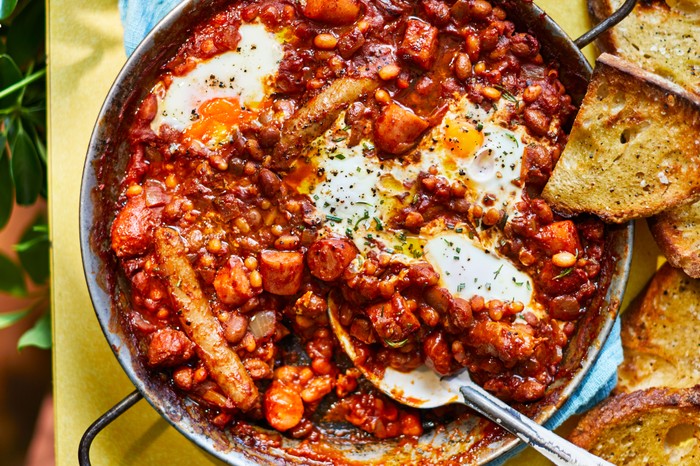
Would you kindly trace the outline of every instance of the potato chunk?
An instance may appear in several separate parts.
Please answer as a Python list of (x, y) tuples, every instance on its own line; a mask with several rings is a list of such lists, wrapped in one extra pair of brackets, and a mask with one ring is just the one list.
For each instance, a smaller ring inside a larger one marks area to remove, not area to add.
[(352, 24), (359, 16), (361, 4), (358, 0), (307, 0), (302, 12), (307, 18), (326, 23), (336, 25)]

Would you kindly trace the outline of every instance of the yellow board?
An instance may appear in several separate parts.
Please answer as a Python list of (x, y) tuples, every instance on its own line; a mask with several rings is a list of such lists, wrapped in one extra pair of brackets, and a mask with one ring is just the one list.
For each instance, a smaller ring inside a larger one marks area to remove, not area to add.
[[(50, 215), (52, 242), (52, 275), (54, 342), (54, 384), (56, 411), (56, 459), (59, 466), (75, 466), (80, 438), (89, 425), (105, 411), (132, 391), (133, 387), (117, 362), (103, 336), (92, 308), (82, 271), (78, 228), (79, 184), (90, 134), (101, 104), (125, 59), (116, 0), (52, 0), (48, 6), (49, 78), (49, 139), (50, 165), (49, 169)], [(169, 465), (216, 464), (220, 463), (197, 448), (166, 423), (146, 402), (142, 401), (104, 430), (93, 443), (92, 458), (94, 465)], [(584, 0), (539, 0), (539, 4), (575, 38), (589, 27)], [(627, 298), (635, 296), (655, 269), (657, 252), (644, 225), (639, 224), (633, 275)], [(507, 465), (543, 465), (548, 463), (531, 451), (527, 451)], [(594, 51), (587, 50), (590, 59)]]

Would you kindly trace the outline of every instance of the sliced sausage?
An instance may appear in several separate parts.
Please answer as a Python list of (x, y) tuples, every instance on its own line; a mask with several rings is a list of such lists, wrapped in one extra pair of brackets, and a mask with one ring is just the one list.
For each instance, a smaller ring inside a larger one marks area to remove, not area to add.
[(383, 109), (375, 123), (375, 141), (380, 149), (391, 154), (398, 155), (408, 150), (415, 145), (417, 139), (429, 126), (428, 122), (424, 119), (418, 116), (411, 110), (395, 103), (391, 103)]
[(243, 262), (239, 256), (231, 256), (228, 262), (219, 269), (214, 280), (214, 287), (219, 298), (223, 303), (235, 306), (240, 306), (255, 295), (250, 283), (247, 272)]
[(149, 365), (161, 367), (172, 367), (180, 365), (184, 363), (193, 357), (195, 353), (195, 346), (184, 332), (170, 328), (163, 328), (154, 333), (149, 344), (147, 355)]
[(354, 244), (350, 240), (335, 238), (317, 240), (309, 248), (307, 252), (307, 262), (312, 275), (324, 281), (332, 281), (338, 279), (342, 274), (345, 269), (356, 256), (358, 251)]
[(144, 196), (135, 196), (128, 199), (127, 203), (117, 216), (113, 223), (111, 231), (112, 245), (112, 249), (118, 257), (128, 257), (141, 254), (145, 252), (151, 242), (154, 223), (152, 210), (147, 207)]
[(303, 276), (303, 253), (296, 251), (288, 251), (262, 250), (260, 257), (260, 272), (262, 277), (263, 289), (273, 294), (285, 296), (293, 295), (299, 291)]

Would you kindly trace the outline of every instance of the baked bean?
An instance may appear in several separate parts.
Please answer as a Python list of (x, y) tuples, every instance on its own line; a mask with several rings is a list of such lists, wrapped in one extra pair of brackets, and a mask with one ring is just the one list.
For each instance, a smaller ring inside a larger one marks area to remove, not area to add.
[(260, 170), (259, 177), (259, 181), (261, 190), (264, 195), (268, 197), (272, 197), (280, 190), (281, 181), (277, 175), (269, 169), (264, 168)]
[(472, 72), (472, 66), (471, 61), (468, 54), (464, 53), (458, 53), (455, 58), (453, 66), (453, 69), (456, 77), (461, 80), (466, 80), (471, 76)]
[(322, 33), (317, 35), (314, 39), (314, 45), (318, 48), (324, 50), (331, 50), (335, 48), (338, 42), (338, 40), (334, 35), (326, 33)]
[(492, 6), (488, 1), (484, 0), (474, 0), (469, 6), (469, 13), (472, 18), (479, 20), (484, 20), (491, 14), (492, 10)]
[(246, 370), (250, 375), (253, 380), (258, 380), (266, 378), (270, 378), (272, 375), (272, 371), (269, 365), (265, 362), (259, 359), (247, 359), (242, 362)]

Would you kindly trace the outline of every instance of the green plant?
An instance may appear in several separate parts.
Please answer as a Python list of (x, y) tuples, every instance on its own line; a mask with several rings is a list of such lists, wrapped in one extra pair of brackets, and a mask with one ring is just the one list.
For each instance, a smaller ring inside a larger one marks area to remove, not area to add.
[[(45, 4), (43, 0), (0, 0), (0, 230), (8, 224), (14, 204), (26, 206), (35, 204), (39, 198), (47, 196), (46, 167), (46, 101)], [(14, 261), (0, 252), (0, 292), (14, 296), (31, 298), (33, 303), (27, 308), (0, 314), (0, 330), (26, 317), (42, 313), (33, 327), (20, 338), (18, 347), (33, 346), (49, 349), (51, 341), (48, 289), (45, 285), (49, 277), (49, 238), (46, 217), (42, 212), (24, 232), (19, 243), (14, 246), (19, 262)], [(30, 294), (27, 289), (27, 278), (42, 287), (38, 292)]]

